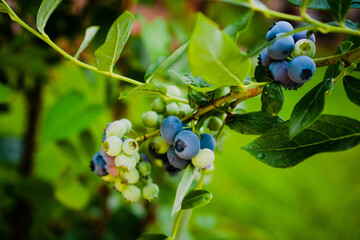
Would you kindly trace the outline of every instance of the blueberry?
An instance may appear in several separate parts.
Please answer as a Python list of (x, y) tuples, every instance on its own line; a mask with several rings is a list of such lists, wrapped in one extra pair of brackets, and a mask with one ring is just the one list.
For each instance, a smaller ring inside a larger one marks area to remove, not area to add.
[(277, 61), (272, 63), (271, 64), (269, 68), (269, 69), (274, 80), (274, 81), (282, 83), (286, 83), (290, 80), (287, 73), (288, 63), (289, 62), (283, 61)]
[(108, 126), (106, 130), (106, 136), (107, 138), (111, 136), (115, 136), (121, 139), (125, 134), (127, 130), (125, 123), (119, 120), (117, 121), (111, 122)]
[(111, 166), (106, 164), (105, 167), (105, 168), (108, 173), (109, 174), (113, 176), (117, 176), (119, 175), (119, 171), (117, 167), (115, 165)]
[(122, 148), (122, 140), (116, 136), (109, 136), (111, 137), (107, 137), (105, 141), (102, 145), (102, 149), (110, 156), (115, 156), (119, 154), (121, 152)]
[[(295, 42), (296, 42), (301, 39), (307, 39), (306, 35), (308, 30), (305, 30), (294, 34), (293, 37)], [(311, 34), (309, 38), (311, 41), (315, 43), (315, 35), (313, 34)]]
[(178, 174), (181, 170), (182, 169), (177, 168), (170, 164), (169, 160), (168, 159), (167, 154), (164, 155), (160, 157), (162, 161), (164, 169), (171, 175), (174, 176)]
[(145, 113), (142, 116), (144, 125), (147, 127), (155, 127), (157, 124), (158, 116), (156, 112), (152, 111), (149, 111)]
[(142, 190), (143, 193), (143, 197), (148, 200), (151, 201), (155, 198), (158, 197), (159, 189), (159, 188), (156, 184), (152, 183), (148, 183), (150, 184), (145, 185)]
[(214, 151), (214, 150), (216, 146), (216, 142), (215, 138), (211, 135), (207, 133), (204, 133), (200, 135), (201, 139), (200, 140), (200, 148), (203, 149), (207, 148), (213, 151)]
[(266, 47), (260, 54), (258, 58), (258, 64), (266, 67), (269, 67), (272, 61), (273, 61), (269, 55), (268, 53), (268, 49)]
[(157, 154), (165, 154), (169, 148), (170, 146), (169, 144), (165, 142), (163, 138), (160, 136), (155, 136), (151, 141), (149, 145), (149, 148), (152, 153)]
[(134, 184), (138, 182), (140, 178), (140, 176), (139, 171), (135, 168), (132, 169), (128, 171), (123, 173), (123, 176), (127, 183), (130, 184)]
[(291, 60), (288, 66), (288, 73), (289, 77), (293, 82), (298, 83), (304, 83), (311, 79), (311, 78), (315, 72), (316, 68), (316, 66), (312, 58), (309, 57), (304, 55), (305, 56), (298, 56)]
[(175, 149), (172, 147), (171, 146), (167, 153), (167, 157), (170, 164), (174, 167), (180, 169), (185, 169), (190, 162), (191, 161), (180, 158), (175, 152)]
[(129, 156), (123, 153), (121, 153), (115, 157), (115, 164), (116, 166), (129, 171), (134, 168), (135, 168), (137, 162), (135, 158), (133, 156)]
[(106, 163), (106, 165), (111, 166), (115, 166), (114, 159), (116, 158), (113, 156), (109, 156), (102, 148), (101, 146), (100, 152), (101, 156), (102, 156)]
[(133, 139), (130, 138), (126, 139), (123, 143), (123, 152), (128, 155), (133, 155), (138, 152), (139, 148), (138, 143)]
[(132, 125), (132, 123), (127, 119), (121, 119), (120, 122), (122, 122), (126, 127), (126, 134), (127, 134), (131, 131)]
[(192, 110), (190, 106), (187, 104), (180, 103), (179, 105), (180, 105), (178, 114), (177, 114), (179, 118), (184, 118), (190, 116), (192, 114)]
[(289, 32), (294, 30), (292, 25), (289, 22), (285, 21), (278, 21), (280, 22), (275, 22), (273, 26), (269, 29), (266, 35), (266, 40), (269, 41), (273, 39), (279, 33), (284, 33)]
[(122, 191), (123, 196), (127, 201), (132, 202), (138, 202), (140, 200), (141, 196), (141, 191), (137, 186), (133, 185), (127, 185), (122, 189), (121, 193)]
[(197, 135), (191, 131), (186, 131), (186, 130), (179, 132), (176, 136), (173, 144), (175, 151), (175, 152), (180, 158), (189, 160), (190, 159), (197, 155), (200, 149), (200, 141)]
[(211, 166), (213, 162), (215, 157), (214, 152), (209, 149), (205, 148), (206, 149), (201, 149), (199, 153), (191, 160), (193, 165), (201, 169), (205, 169)]
[(177, 115), (179, 113), (180, 109), (179, 104), (175, 102), (173, 102), (166, 105), (166, 113), (169, 115)]
[(278, 38), (279, 37), (285, 33), (279, 33), (276, 35), (277, 39), (275, 41), (273, 44), (268, 47), (268, 53), (271, 58), (275, 60), (282, 60), (287, 58), (291, 53), (294, 49), (294, 40), (292, 36), (287, 36), (282, 38)]
[(166, 107), (165, 102), (161, 99), (163, 98), (157, 98), (152, 102), (151, 106), (152, 110), (158, 113), (162, 113), (165, 112)]
[(93, 172), (99, 176), (104, 176), (108, 174), (105, 168), (105, 164), (106, 164), (103, 158), (100, 153), (101, 152), (97, 152), (93, 157), (91, 162), (90, 167)]
[(182, 95), (181, 91), (177, 86), (171, 85), (169, 86), (167, 86), (167, 93), (172, 95), (176, 97), (181, 97)]
[(288, 78), (289, 79), (285, 82), (281, 83), (281, 86), (286, 89), (289, 90), (296, 90), (304, 84), (300, 83), (296, 83), (290, 80), (292, 79)]
[(141, 161), (143, 162), (139, 163), (138, 168), (139, 171), (142, 176), (145, 177), (150, 175), (152, 167), (150, 162), (145, 161)]
[(166, 117), (161, 124), (160, 128), (160, 132), (161, 136), (165, 141), (166, 143), (171, 144), (174, 142), (174, 139), (177, 134), (181, 131), (183, 130), (183, 128), (181, 120), (177, 117), (173, 116), (168, 116), (170, 117)]
[(306, 55), (310, 57), (312, 57), (314, 56), (316, 51), (316, 47), (314, 43), (310, 40), (308, 39), (301, 39), (295, 43), (294, 54), (294, 56)]

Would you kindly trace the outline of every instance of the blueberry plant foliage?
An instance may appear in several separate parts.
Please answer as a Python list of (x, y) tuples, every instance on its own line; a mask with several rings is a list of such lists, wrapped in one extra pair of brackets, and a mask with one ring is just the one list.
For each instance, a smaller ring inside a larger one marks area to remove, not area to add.
[[(150, 159), (161, 158), (166, 171), (174, 175), (184, 169), (182, 178), (178, 186), (171, 215), (175, 216), (171, 239), (179, 239), (194, 208), (200, 207), (210, 202), (212, 194), (202, 188), (204, 177), (214, 169), (214, 147), (225, 126), (242, 134), (260, 136), (242, 148), (260, 161), (272, 167), (283, 168), (292, 167), (315, 154), (325, 152), (343, 151), (360, 144), (360, 121), (348, 117), (322, 114), (325, 101), (338, 82), (342, 81), (349, 100), (360, 107), (360, 80), (352, 74), (360, 69), (360, 27), (346, 18), (349, 8), (360, 8), (360, 2), (348, 0), (339, 1), (327, 0), (289, 0), (290, 4), (300, 7), (300, 16), (273, 11), (257, 0), (218, 0), (227, 3), (245, 7), (249, 10), (232, 24), (221, 30), (217, 24), (201, 13), (198, 13), (191, 38), (169, 56), (161, 58), (149, 67), (143, 79), (138, 80), (114, 73), (114, 67), (128, 41), (135, 19), (131, 13), (126, 11), (114, 21), (103, 44), (95, 52), (96, 66), (79, 60), (79, 56), (94, 38), (99, 29), (96, 25), (89, 27), (77, 52), (67, 53), (52, 41), (46, 33), (46, 23), (62, 0), (43, 0), (36, 18), (36, 29), (32, 28), (17, 15), (5, 0), (1, 0), (0, 11), (12, 19), (74, 64), (98, 73), (134, 85), (130, 91), (120, 93), (119, 99), (130, 97), (153, 97), (152, 110), (143, 114), (143, 122), (147, 129), (147, 134), (138, 135), (127, 118), (112, 122), (105, 129), (103, 143), (99, 153), (95, 154), (91, 163), (92, 170), (106, 181), (111, 182), (127, 201), (136, 202), (143, 198), (152, 201), (161, 190), (152, 180)], [(281, 19), (265, 33), (263, 42), (244, 52), (236, 44), (241, 32), (249, 26), (254, 12), (259, 12), (268, 17)], [(323, 80), (303, 96), (293, 109), (290, 119), (286, 120), (278, 116), (284, 103), (283, 89), (298, 90), (311, 79), (319, 67), (327, 67)], [(342, 33), (348, 36), (333, 55), (321, 58), (314, 58), (316, 33)], [(188, 85), (187, 97), (183, 98), (177, 87), (156, 85), (152, 80), (162, 71), (169, 71), (170, 75)], [(237, 104), (261, 94), (262, 107), (256, 112), (238, 112)], [(335, 21), (326, 23), (313, 19), (307, 12), (308, 8), (330, 11)], [(170, 67), (186, 52), (191, 72), (178, 72)], [(143, 235), (140, 239), (165, 239), (169, 237), (162, 234)], [(0, 86), (1, 98), (5, 98), (10, 94), (7, 88)], [(253, 73), (250, 59), (258, 56), (259, 61)], [(195, 189), (189, 190), (199, 171), (201, 176)], [(302, 27), (294, 28), (288, 21), (306, 23)], [(150, 156), (141, 153), (142, 145), (150, 148)], [(205, 127), (210, 130), (210, 134), (203, 131)]]

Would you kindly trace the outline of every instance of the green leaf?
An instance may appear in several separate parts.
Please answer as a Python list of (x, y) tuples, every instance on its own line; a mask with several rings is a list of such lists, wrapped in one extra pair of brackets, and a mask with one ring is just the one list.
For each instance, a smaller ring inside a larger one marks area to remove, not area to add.
[(13, 90), (7, 86), (2, 84), (1, 82), (0, 85), (0, 103), (7, 102), (9, 101), (13, 94)]
[(178, 186), (174, 203), (171, 214), (171, 216), (173, 216), (181, 209), (181, 205), (184, 198), (192, 183), (194, 178), (198, 171), (198, 168), (195, 167), (191, 164), (189, 164), (185, 170), (181, 180)]
[(85, 36), (76, 54), (75, 53), (75, 58), (78, 58), (81, 52), (86, 49), (89, 44), (93, 39), (97, 33), (99, 29), (99, 26), (92, 26), (88, 28), (87, 27), (85, 34)]
[(108, 72), (112, 72), (113, 68), (115, 64), (119, 58), (124, 46), (128, 39), (130, 35), (132, 27), (134, 23), (134, 16), (130, 12), (126, 11), (118, 17), (114, 22), (111, 27), (108, 33), (104, 44), (98, 48), (95, 52), (97, 67), (100, 70)]
[(70, 92), (65, 95), (52, 106), (46, 116), (43, 127), (42, 132), (42, 141), (48, 141), (67, 138), (67, 137), (84, 129), (91, 125), (95, 119), (101, 115), (103, 108), (101, 105), (86, 105), (84, 96), (77, 92)]
[(265, 85), (264, 89), (263, 89), (261, 98), (262, 106), (262, 112), (271, 116), (274, 116), (278, 114), (282, 108), (283, 102), (284, 102), (284, 98), (282, 89), (280, 85), (274, 82), (270, 82), (272, 83)]
[(160, 96), (164, 98), (167, 94), (167, 90), (165, 86), (156, 86), (155, 84), (151, 83), (145, 83), (145, 84), (138, 86), (134, 88), (130, 91), (128, 92), (124, 92), (120, 93), (119, 99), (122, 99), (128, 97), (158, 97)]
[[(307, 7), (307, 8), (312, 9), (326, 10), (330, 10), (330, 6), (327, 0), (313, 0)], [(304, 0), (289, 0), (287, 1), (296, 6), (301, 6)], [(360, 8), (360, 1), (358, 0), (353, 0), (351, 5), (350, 8)], [(342, 2), (342, 0), (337, 0), (333, 2)], [(346, 0), (346, 2), (348, 1), (350, 0)]]
[(219, 30), (216, 24), (206, 17), (199, 13), (197, 19), (194, 31), (189, 46), (189, 61), (192, 72), (194, 76), (200, 76), (207, 82), (215, 86), (227, 86), (231, 85), (238, 86), (243, 86), (242, 82), (246, 77), (249, 72), (251, 66), (250, 59), (247, 57), (243, 56), (238, 47), (230, 37)]
[(194, 77), (190, 72), (181, 74), (173, 70), (171, 70), (170, 73), (174, 76), (180, 80), (181, 80), (186, 83), (190, 87), (197, 91), (202, 92), (206, 92), (215, 90), (217, 87), (210, 84), (206, 82), (203, 78), (199, 77)]
[(59, 4), (60, 4), (61, 0), (43, 0), (37, 13), (36, 23), (37, 29), (38, 29), (40, 33), (44, 33), (44, 29), (48, 20), (53, 12)]
[(290, 118), (289, 129), (289, 134), (290, 138), (294, 137), (302, 131), (313, 123), (320, 115), (323, 110), (325, 101), (325, 94), (328, 89), (329, 91), (330, 86), (332, 83), (332, 79), (327, 79), (317, 85), (304, 96), (295, 106), (293, 110)]
[(293, 166), (301, 162), (312, 155), (323, 152), (330, 152), (343, 151), (351, 148), (360, 143), (360, 122), (356, 120), (347, 117), (330, 115), (323, 115), (309, 127), (290, 140), (288, 136), (289, 128), (289, 121), (284, 122), (274, 127), (261, 136), (242, 148), (250, 153), (256, 158), (262, 162), (273, 167), (284, 168)]
[(281, 117), (277, 116), (269, 116), (261, 112), (251, 112), (244, 114), (236, 114), (230, 118), (226, 121), (226, 125), (230, 128), (242, 134), (249, 135), (259, 135), (263, 134), (270, 129), (275, 126), (284, 121)]
[(185, 197), (182, 202), (181, 206), (181, 210), (192, 209), (204, 206), (210, 202), (212, 198), (212, 194), (206, 190), (194, 190), (185, 196)]
[(351, 5), (352, 0), (327, 0), (328, 4), (329, 4), (332, 15), (334, 19), (335, 20), (340, 23), (343, 23), (346, 17), (348, 11)]
[(166, 235), (162, 234), (145, 234), (136, 239), (139, 240), (164, 240), (169, 238)]
[(8, 13), (8, 9), (7, 8), (4, 4), (0, 3), (0, 12), (7, 13)]
[(255, 80), (258, 82), (272, 82), (273, 80), (270, 72), (269, 69), (264, 66), (260, 65), (257, 65), (255, 68), (255, 74), (254, 72)]
[(354, 43), (350, 41), (345, 41), (341, 42), (339, 46), (341, 53), (345, 53), (350, 51), (351, 47), (355, 44)]
[(350, 76), (345, 76), (343, 80), (343, 84), (347, 95), (350, 100), (350, 101), (359, 106), (360, 106), (360, 79)]
[(250, 24), (253, 16), (253, 11), (251, 10), (246, 12), (245, 12), (239, 19), (230, 25), (227, 26), (223, 31), (224, 33), (228, 35), (233, 39), (235, 39), (237, 34), (242, 31), (246, 30)]
[(55, 198), (65, 206), (74, 210), (81, 210), (86, 207), (91, 198), (90, 188), (85, 186), (79, 181), (78, 177), (74, 174), (67, 173), (58, 179), (55, 185)]
[(155, 76), (160, 72), (167, 68), (171, 65), (187, 50), (189, 43), (187, 42), (181, 46), (176, 50), (167, 58), (162, 58), (160, 62), (158, 62), (154, 65), (151, 65), (148, 69), (145, 75), (145, 79), (147, 83), (148, 82)]
[(204, 95), (200, 94), (202, 93), (197, 93), (189, 92), (188, 96), (189, 102), (190, 107), (194, 109), (198, 109), (196, 108), (201, 107), (208, 105), (211, 99), (209, 99)]

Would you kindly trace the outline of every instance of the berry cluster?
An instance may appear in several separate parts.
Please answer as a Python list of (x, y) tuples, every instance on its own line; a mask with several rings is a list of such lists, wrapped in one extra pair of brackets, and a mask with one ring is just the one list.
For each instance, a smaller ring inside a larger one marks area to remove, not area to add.
[(316, 49), (315, 44), (315, 37), (313, 33), (307, 39), (307, 30), (299, 32), (295, 34), (282, 37), (280, 37), (286, 33), (294, 30), (291, 24), (285, 21), (278, 21), (269, 30), (266, 35), (266, 41), (274, 41), (269, 47), (264, 49), (260, 54), (258, 58), (258, 63), (269, 69), (274, 80), (280, 84), (286, 89), (296, 89), (302, 86), (305, 82), (309, 81), (315, 72), (316, 66), (312, 58), (315, 54)]
[[(102, 176), (105, 181), (113, 182), (115, 189), (121, 192), (125, 199), (130, 202), (136, 202), (140, 200), (141, 196), (150, 201), (157, 197), (159, 190), (158, 186), (152, 182), (152, 180), (149, 176), (151, 172), (151, 165), (149, 161), (145, 161), (146, 157), (139, 154), (139, 147), (137, 141), (125, 135), (131, 132), (132, 125), (130, 121), (126, 119), (122, 119), (110, 123), (105, 130), (103, 142), (102, 146), (99, 152), (95, 154), (91, 162), (91, 168), (95, 174)], [(140, 189), (142, 186), (142, 192)]]

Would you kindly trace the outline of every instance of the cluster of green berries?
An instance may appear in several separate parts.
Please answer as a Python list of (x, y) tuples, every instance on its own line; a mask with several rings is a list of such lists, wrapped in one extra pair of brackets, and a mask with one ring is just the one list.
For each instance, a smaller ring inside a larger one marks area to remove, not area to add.
[(286, 89), (295, 89), (295, 90), (311, 79), (315, 72), (316, 66), (312, 58), (315, 54), (316, 50), (315, 43), (315, 38), (314, 34), (308, 35), (307, 30), (283, 37), (280, 37), (283, 35), (294, 30), (293, 26), (288, 22), (284, 21), (274, 22), (274, 24), (267, 33), (266, 36), (267, 41), (274, 41), (271, 45), (263, 50), (258, 57), (258, 63), (268, 68), (270, 71), (274, 81), (279, 83)]
[[(155, 128), (159, 127), (164, 117), (172, 115), (173, 116), (178, 116), (179, 118), (183, 118), (192, 115), (192, 110), (189, 105), (181, 103), (171, 101), (166, 103), (162, 98), (155, 98), (151, 105), (152, 110), (147, 112), (143, 113), (142, 117), (143, 123), (150, 131)], [(175, 86), (167, 86), (167, 92), (172, 95), (176, 97), (181, 97), (182, 94), (179, 88)]]
[(100, 151), (95, 154), (91, 162), (91, 168), (95, 174), (102, 176), (105, 181), (113, 183), (115, 189), (122, 193), (123, 197), (129, 202), (138, 202), (142, 196), (147, 200), (151, 201), (158, 196), (159, 190), (158, 186), (152, 182), (150, 175), (152, 166), (149, 161), (145, 161), (145, 156), (141, 156), (139, 152), (139, 146), (136, 140), (127, 137), (126, 135), (130, 133), (132, 126), (131, 122), (126, 119), (122, 119), (110, 123), (104, 131), (104, 139)]

